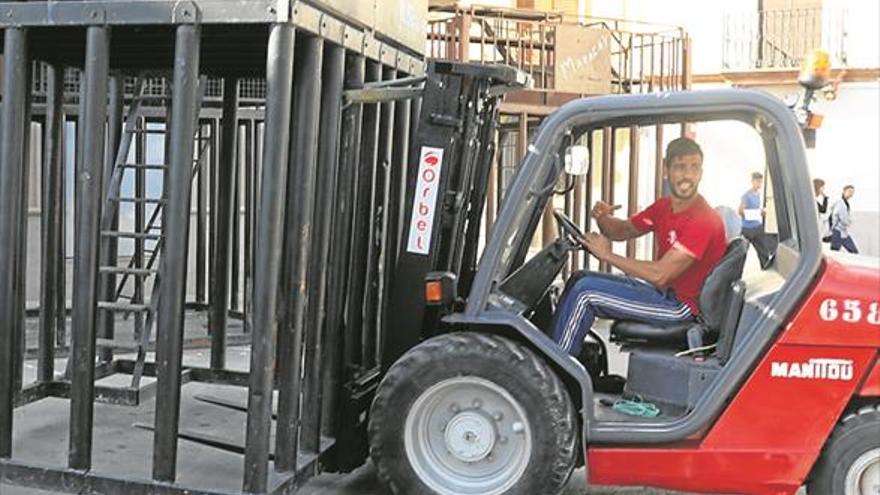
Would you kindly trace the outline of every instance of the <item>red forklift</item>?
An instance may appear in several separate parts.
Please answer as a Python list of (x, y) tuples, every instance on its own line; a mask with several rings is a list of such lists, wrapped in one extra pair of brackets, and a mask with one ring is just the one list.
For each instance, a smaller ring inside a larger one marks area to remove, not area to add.
[[(502, 209), (477, 264), (472, 237), (449, 236), (457, 226), (470, 233), (479, 228), (480, 207), (449, 208), (446, 171), (454, 160), (424, 134), (412, 153), (404, 227), (392, 291), (388, 331), (383, 333), (385, 372), (369, 411), (369, 451), (381, 478), (394, 494), (559, 494), (575, 468), (584, 465), (589, 484), (647, 486), (695, 492), (770, 495), (793, 494), (805, 484), (810, 495), (875, 495), (880, 493), (880, 274), (876, 260), (822, 252), (801, 127), (792, 111), (771, 95), (743, 89), (588, 98), (566, 104), (543, 122), (505, 196)], [(608, 345), (594, 334), (577, 360), (560, 350), (547, 335), (555, 307), (553, 286), (569, 257), (581, 248), (582, 229), (557, 210), (558, 239), (530, 257), (530, 241), (557, 186), (585, 167), (571, 165), (572, 145), (594, 130), (603, 128), (737, 120), (753, 129), (763, 145), (780, 242), (769, 267), (743, 275), (747, 244), (741, 237), (730, 240), (725, 256), (706, 280), (699, 299), (701, 318), (696, 324), (656, 327), (629, 321), (614, 321), (609, 340), (629, 351), (627, 378), (614, 377), (608, 370)], [(625, 415), (607, 405), (632, 396), (660, 406), (655, 417)], [(469, 211), (471, 224), (457, 219)]]

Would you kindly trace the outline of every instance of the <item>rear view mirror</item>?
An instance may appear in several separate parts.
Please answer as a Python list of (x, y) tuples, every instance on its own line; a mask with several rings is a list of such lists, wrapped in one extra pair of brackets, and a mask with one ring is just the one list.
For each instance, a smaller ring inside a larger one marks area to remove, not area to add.
[(590, 165), (590, 155), (588, 147), (580, 145), (574, 145), (567, 148), (566, 150), (564, 159), (565, 163), (564, 169), (567, 174), (575, 176), (582, 176), (588, 173)]

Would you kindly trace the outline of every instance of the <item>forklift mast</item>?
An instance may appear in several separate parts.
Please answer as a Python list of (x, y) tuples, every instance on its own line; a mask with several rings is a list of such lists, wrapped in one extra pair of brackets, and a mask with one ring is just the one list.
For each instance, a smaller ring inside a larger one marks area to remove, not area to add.
[(382, 333), (381, 368), (386, 369), (406, 351), (432, 332), (438, 321), (439, 312), (425, 305), (425, 276), (432, 272), (446, 272), (456, 280), (459, 293), (467, 293), (475, 272), (485, 196), (495, 150), (495, 134), (498, 123), (498, 105), (505, 89), (526, 86), (527, 75), (509, 66), (469, 64), (435, 60), (429, 64), (416, 136), (410, 147), (403, 215), (400, 224), (398, 253), (389, 293), (387, 326)]

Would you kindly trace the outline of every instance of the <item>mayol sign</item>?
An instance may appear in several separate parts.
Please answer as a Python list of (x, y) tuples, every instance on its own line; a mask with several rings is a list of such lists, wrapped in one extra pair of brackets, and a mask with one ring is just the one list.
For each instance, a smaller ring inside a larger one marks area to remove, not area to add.
[(814, 358), (804, 362), (771, 362), (771, 377), (786, 378), (817, 379), (847, 381), (853, 379), (853, 361), (844, 359)]

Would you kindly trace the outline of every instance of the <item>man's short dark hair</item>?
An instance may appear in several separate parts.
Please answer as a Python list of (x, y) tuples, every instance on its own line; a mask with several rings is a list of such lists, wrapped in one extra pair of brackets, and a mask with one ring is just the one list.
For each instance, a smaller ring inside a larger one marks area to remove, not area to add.
[(845, 185), (843, 188), (844, 191), (851, 189), (854, 190), (854, 185), (848, 184), (849, 185)]
[(692, 139), (685, 137), (681, 137), (671, 141), (667, 146), (665, 159), (667, 166), (671, 164), (674, 159), (685, 155), (698, 154), (702, 162), (703, 157), (703, 153), (699, 145)]
[(751, 175), (752, 180), (762, 180), (763, 178), (763, 174), (760, 172), (753, 172)]

